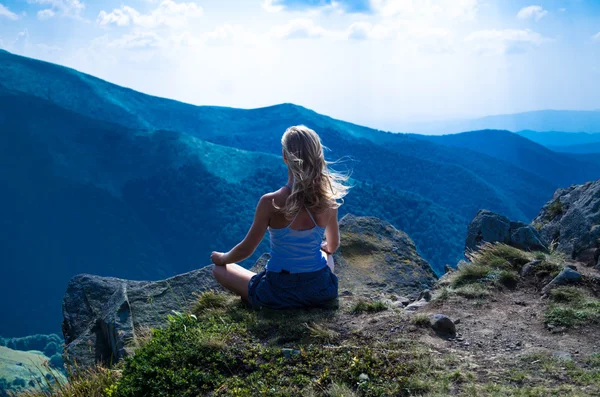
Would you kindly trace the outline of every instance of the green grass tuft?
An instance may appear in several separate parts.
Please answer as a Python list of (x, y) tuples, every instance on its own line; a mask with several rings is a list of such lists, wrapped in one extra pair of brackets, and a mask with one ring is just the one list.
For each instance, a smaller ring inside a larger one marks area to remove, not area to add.
[(351, 310), (351, 313), (356, 314), (360, 314), (365, 312), (370, 313), (374, 313), (382, 311), (387, 310), (387, 306), (383, 302), (379, 301), (369, 301), (361, 300), (354, 305)]
[(227, 306), (229, 300), (226, 294), (217, 292), (212, 290), (208, 290), (196, 295), (197, 299), (192, 309), (192, 312), (197, 315), (208, 309), (214, 309), (223, 308)]
[(454, 290), (455, 294), (463, 297), (469, 299), (480, 299), (490, 297), (491, 293), (488, 288), (482, 285), (478, 284), (469, 284), (460, 287)]
[(469, 263), (460, 267), (455, 273), (452, 283), (453, 287), (459, 287), (467, 284), (480, 282), (488, 276), (491, 272), (492, 268), (486, 265), (477, 264), (473, 263)]
[(583, 290), (573, 287), (558, 287), (551, 291), (551, 302), (548, 307), (545, 314), (545, 323), (568, 327), (584, 325), (600, 324), (600, 300), (593, 297)]
[(411, 323), (419, 327), (425, 328), (429, 328), (431, 324), (430, 320), (428, 315), (421, 313), (419, 313), (414, 315), (411, 319)]

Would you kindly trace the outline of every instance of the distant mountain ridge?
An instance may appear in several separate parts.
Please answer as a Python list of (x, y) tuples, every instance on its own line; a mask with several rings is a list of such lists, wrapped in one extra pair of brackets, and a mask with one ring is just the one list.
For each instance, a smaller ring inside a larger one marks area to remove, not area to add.
[(600, 169), (597, 164), (590, 162), (586, 159), (573, 158), (553, 151), (521, 136), (508, 131), (488, 130), (461, 133), (438, 136), (414, 135), (417, 137), (432, 142), (449, 146), (470, 149), (508, 162), (548, 180), (556, 181), (561, 185), (568, 185), (574, 182), (581, 183), (597, 178), (600, 174)]
[(545, 131), (545, 132), (525, 130), (517, 132), (518, 135), (545, 146), (551, 148), (562, 146), (579, 145), (591, 143), (600, 143), (600, 133), (574, 133), (555, 131)]
[(586, 111), (554, 110), (541, 110), (514, 114), (494, 115), (474, 119), (454, 120), (406, 125), (403, 130), (414, 133), (440, 135), (487, 129), (498, 130), (506, 130), (514, 132), (527, 130), (540, 131), (559, 131), (571, 133), (600, 133), (600, 110)]

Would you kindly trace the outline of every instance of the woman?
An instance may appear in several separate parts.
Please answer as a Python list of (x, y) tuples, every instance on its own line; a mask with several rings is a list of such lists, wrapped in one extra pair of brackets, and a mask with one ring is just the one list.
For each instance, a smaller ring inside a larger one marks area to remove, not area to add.
[[(213, 252), (211, 258), (214, 264), (213, 273), (216, 280), (224, 287), (239, 295), (254, 307), (267, 307), (276, 309), (318, 306), (338, 297), (338, 281), (334, 273), (333, 254), (340, 245), (338, 218), (339, 201), (347, 194), (348, 187), (344, 185), (348, 178), (330, 171), (324, 158), (323, 147), (317, 134), (306, 126), (295, 126), (288, 129), (281, 138), (283, 159), (288, 168), (288, 183), (275, 192), (264, 194), (257, 206), (253, 223), (244, 240), (227, 253)], [(265, 235), (266, 230), (270, 232), (271, 257), (266, 266), (266, 271), (256, 274), (234, 263), (247, 258), (253, 253)], [(322, 242), (324, 234), (327, 242)]]

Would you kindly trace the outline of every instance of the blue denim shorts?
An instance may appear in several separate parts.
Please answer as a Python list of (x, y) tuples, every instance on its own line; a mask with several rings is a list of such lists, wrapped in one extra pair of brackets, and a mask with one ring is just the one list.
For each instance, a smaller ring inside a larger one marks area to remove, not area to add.
[(327, 265), (322, 269), (314, 272), (298, 273), (289, 273), (285, 272), (277, 273), (264, 270), (251, 278), (248, 285), (248, 292), (250, 304), (255, 308), (264, 307), (276, 309), (311, 307), (316, 307), (325, 305), (338, 297), (338, 278)]

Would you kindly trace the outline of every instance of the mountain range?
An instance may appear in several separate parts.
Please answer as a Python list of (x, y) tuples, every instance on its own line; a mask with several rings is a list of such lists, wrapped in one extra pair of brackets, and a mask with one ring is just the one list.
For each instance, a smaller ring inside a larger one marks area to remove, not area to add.
[(559, 110), (540, 110), (513, 114), (495, 115), (472, 119), (451, 120), (410, 124), (404, 125), (404, 130), (416, 133), (441, 135), (486, 129), (505, 130), (515, 132), (527, 130), (540, 132), (551, 131), (557, 131), (567, 133), (600, 133), (600, 110), (581, 111)]
[[(133, 279), (159, 279), (207, 265), (211, 250), (227, 250), (244, 236), (252, 220), (254, 207), (262, 194), (285, 183), (287, 175), (281, 156), (280, 137), (289, 125), (304, 124), (316, 130), (327, 147), (327, 160), (343, 159), (335, 167), (352, 172), (353, 187), (340, 212), (376, 216), (407, 232), (421, 253), (438, 273), (462, 258), (467, 223), (482, 207), (528, 223), (558, 187), (599, 178), (600, 163), (590, 158), (557, 153), (527, 139), (505, 131), (484, 130), (442, 137), (390, 133), (336, 120), (292, 103), (250, 110), (196, 105), (146, 95), (68, 68), (0, 51), (0, 159), (0, 205), (3, 222), (0, 233), (3, 280), (0, 292), (0, 310), (3, 314), (28, 313), (17, 322), (0, 322), (0, 336), (56, 332), (60, 323), (60, 303), (67, 281), (78, 272)], [(268, 249), (268, 241), (264, 241), (247, 265)]]

